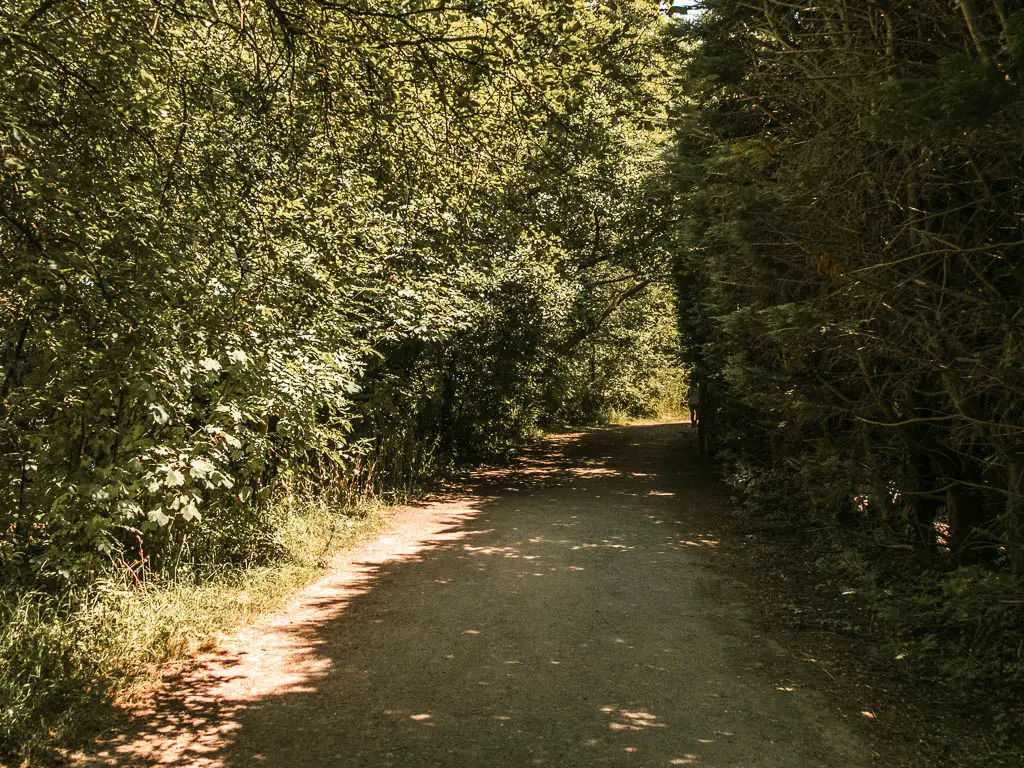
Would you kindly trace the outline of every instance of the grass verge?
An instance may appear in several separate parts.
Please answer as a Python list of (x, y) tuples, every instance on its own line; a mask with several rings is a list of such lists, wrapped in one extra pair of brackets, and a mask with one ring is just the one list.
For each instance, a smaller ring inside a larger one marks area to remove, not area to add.
[(112, 573), (88, 586), (58, 596), (0, 589), (0, 765), (58, 765), (65, 751), (81, 745), (114, 718), (118, 704), (129, 702), (157, 678), (162, 665), (216, 645), (219, 636), (280, 605), (283, 600), (320, 574), (331, 556), (374, 534), (384, 523), (383, 507), (370, 502), (343, 509), (319, 498), (285, 498), (276, 511), (275, 549), (281, 554), (270, 564), (181, 572), (173, 578), (148, 577), (137, 583), (120, 573)]

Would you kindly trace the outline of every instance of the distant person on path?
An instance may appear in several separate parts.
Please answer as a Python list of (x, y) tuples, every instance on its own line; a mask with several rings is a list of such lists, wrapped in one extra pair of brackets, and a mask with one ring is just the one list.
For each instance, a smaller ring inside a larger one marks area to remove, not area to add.
[(687, 405), (690, 416), (691, 426), (696, 427), (699, 422), (699, 418), (700, 398), (699, 387), (696, 381), (691, 380), (687, 401)]

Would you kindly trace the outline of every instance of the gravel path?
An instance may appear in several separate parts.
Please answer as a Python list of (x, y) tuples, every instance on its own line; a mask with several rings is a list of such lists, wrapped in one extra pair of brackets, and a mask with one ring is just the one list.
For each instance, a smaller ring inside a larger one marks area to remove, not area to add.
[(727, 507), (684, 425), (663, 422), (554, 437), (509, 470), (480, 471), (465, 495), (397, 511), (387, 534), (337, 560), (326, 577), (298, 596), (289, 608), (249, 629), (158, 697), (151, 711), (138, 716), (134, 732), (109, 738), (83, 765), (259, 766), (345, 768), (585, 766), (740, 768), (859, 767), (874, 763), (856, 718), (801, 682), (803, 661), (756, 630), (750, 592), (729, 575), (730, 546), (720, 544), (715, 531)]

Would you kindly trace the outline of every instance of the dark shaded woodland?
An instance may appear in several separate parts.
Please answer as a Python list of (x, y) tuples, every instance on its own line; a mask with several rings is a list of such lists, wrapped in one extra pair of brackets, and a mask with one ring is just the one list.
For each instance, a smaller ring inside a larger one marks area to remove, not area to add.
[[(1024, 176), (1024, 10), (1016, 0), (767, 2), (743, 3), (708, 0), (705, 14), (675, 29), (686, 42), (687, 73), (677, 114), (677, 154), (673, 167), (688, 204), (677, 260), (684, 342), (703, 396), (703, 442), (716, 456), (753, 513), (774, 515), (829, 540), (822, 571), (863, 598), (893, 641), (892, 653), (938, 686), (979, 681), (996, 742), (1018, 727), (1021, 712), (1010, 707), (1024, 683), (1020, 638), (1024, 626), (1020, 582), (1024, 569)], [(993, 704), (993, 689), (1007, 694)]]

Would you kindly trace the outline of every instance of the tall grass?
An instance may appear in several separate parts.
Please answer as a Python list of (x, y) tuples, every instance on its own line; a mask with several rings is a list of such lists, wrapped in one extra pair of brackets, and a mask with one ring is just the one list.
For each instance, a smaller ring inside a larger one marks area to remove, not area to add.
[(276, 507), (275, 551), (281, 553), (269, 564), (196, 570), (182, 568), (171, 578), (114, 571), (91, 585), (57, 596), (40, 592), (18, 593), (12, 588), (0, 588), (0, 763), (20, 761), (30, 765), (57, 762), (63, 749), (79, 744), (108, 720), (116, 703), (130, 700), (135, 690), (153, 678), (161, 665), (215, 645), (219, 635), (248, 622), (273, 607), (321, 572), (329, 557), (378, 529), (384, 519), (379, 506), (367, 502), (355, 507), (338, 507), (321, 498), (284, 496)]

